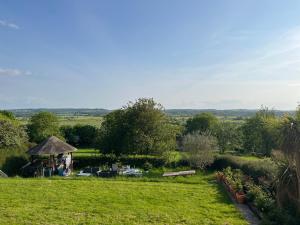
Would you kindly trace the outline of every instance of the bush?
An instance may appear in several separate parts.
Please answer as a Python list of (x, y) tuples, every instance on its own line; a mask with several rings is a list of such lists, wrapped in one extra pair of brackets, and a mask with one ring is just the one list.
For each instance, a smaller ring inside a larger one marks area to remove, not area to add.
[(183, 141), (183, 150), (188, 153), (187, 154), (187, 159), (192, 167), (197, 168), (203, 169), (214, 162), (214, 153), (217, 149), (217, 139), (208, 133), (204, 133), (202, 134), (198, 133), (194, 133), (192, 134), (188, 134), (184, 136)]
[(0, 170), (1, 168), (5, 162), (9, 157), (18, 156), (26, 156), (25, 152), (27, 148), (27, 146), (21, 146), (23, 147), (16, 148), (12, 148), (0, 149)]
[(143, 166), (143, 169), (147, 171), (151, 169), (153, 168), (151, 167), (153, 167), (151, 163), (147, 162), (145, 162)]
[(118, 162), (124, 165), (129, 165), (133, 167), (145, 168), (143, 167), (146, 165), (156, 167), (161, 167), (166, 165), (165, 159), (163, 158), (152, 156), (140, 155), (128, 156), (124, 156), (116, 157), (115, 155), (111, 154), (107, 154), (105, 155), (101, 155), (96, 157), (86, 156), (74, 156), (74, 166), (77, 170), (78, 169), (88, 166), (95, 166), (106, 165), (106, 164), (110, 165)]
[(276, 177), (278, 169), (276, 165), (272, 160), (267, 158), (263, 159), (255, 160), (246, 160), (241, 158), (237, 156), (227, 155), (221, 155), (217, 156), (213, 164), (212, 163), (212, 168), (216, 169), (221, 170), (229, 166), (235, 169), (240, 169), (246, 174), (252, 177), (257, 182), (259, 177), (264, 177), (269, 180), (273, 180)]
[(22, 174), (21, 173), (21, 167), (28, 163), (28, 160), (26, 156), (22, 156), (23, 155), (19, 156), (11, 156), (7, 158), (2, 167), (2, 170), (9, 176), (13, 176)]
[(247, 201), (251, 202), (255, 203), (254, 204), (260, 211), (265, 213), (270, 211), (275, 208), (275, 201), (270, 194), (262, 189), (262, 187), (254, 184), (252, 184), (247, 187), (247, 196), (246, 194)]

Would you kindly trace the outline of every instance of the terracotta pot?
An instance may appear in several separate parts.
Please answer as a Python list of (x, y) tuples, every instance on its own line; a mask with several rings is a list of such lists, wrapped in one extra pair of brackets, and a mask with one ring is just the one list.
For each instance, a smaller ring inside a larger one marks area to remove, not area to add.
[(235, 198), (237, 202), (241, 204), (245, 203), (245, 194), (240, 192), (236, 192), (235, 194)]
[(218, 172), (216, 175), (216, 177), (219, 182), (223, 181), (224, 175), (223, 173)]

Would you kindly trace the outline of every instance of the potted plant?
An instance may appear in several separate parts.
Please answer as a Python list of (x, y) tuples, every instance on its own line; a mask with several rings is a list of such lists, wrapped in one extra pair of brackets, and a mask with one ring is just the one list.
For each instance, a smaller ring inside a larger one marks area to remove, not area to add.
[(241, 204), (245, 203), (245, 193), (241, 191), (237, 191), (235, 194), (236, 201)]
[(218, 171), (216, 174), (216, 177), (219, 182), (223, 181), (224, 175), (222, 172)]

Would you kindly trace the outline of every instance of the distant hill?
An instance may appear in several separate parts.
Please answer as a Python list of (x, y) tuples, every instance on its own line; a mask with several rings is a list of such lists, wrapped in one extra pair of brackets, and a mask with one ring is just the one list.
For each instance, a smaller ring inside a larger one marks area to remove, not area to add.
[[(45, 111), (52, 112), (60, 116), (103, 116), (107, 114), (113, 110), (105, 109), (98, 109), (76, 108), (41, 108), (37, 109), (16, 109), (8, 110), (14, 113), (18, 117), (29, 117), (38, 112)], [(243, 118), (252, 116), (259, 110), (245, 109), (231, 109), (227, 110), (205, 109), (166, 109), (165, 111), (168, 115), (173, 116), (183, 116), (187, 117), (195, 115), (200, 113), (207, 112), (213, 113), (214, 115), (224, 117), (241, 117)], [(273, 110), (278, 117), (286, 113), (292, 114), (295, 112), (293, 111)]]
[[(253, 116), (259, 110), (247, 109), (231, 109), (225, 110), (207, 109), (168, 109), (166, 110), (167, 114), (174, 116), (192, 116), (201, 113), (205, 112), (209, 112), (217, 116), (226, 117), (244, 117), (242, 118)], [(274, 110), (276, 116), (281, 116), (287, 113), (289, 114), (293, 114), (296, 112), (292, 111)]]
[(60, 116), (102, 116), (107, 114), (112, 111), (111, 110), (103, 109), (96, 109), (78, 108), (40, 108), (36, 109), (18, 109), (8, 110), (14, 113), (16, 117), (29, 117), (36, 113), (44, 111), (51, 112), (56, 114)]

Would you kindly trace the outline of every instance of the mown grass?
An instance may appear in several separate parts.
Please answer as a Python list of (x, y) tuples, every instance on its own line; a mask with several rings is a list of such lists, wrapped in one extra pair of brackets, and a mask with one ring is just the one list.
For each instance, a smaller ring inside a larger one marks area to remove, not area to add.
[(85, 156), (90, 157), (97, 156), (101, 155), (99, 150), (91, 148), (80, 148), (72, 154), (75, 156)]
[(258, 161), (264, 159), (262, 158), (257, 156), (253, 156), (249, 155), (251, 156), (243, 155), (245, 156), (237, 156), (241, 159), (251, 161)]
[(215, 225), (236, 224), (247, 224), (231, 202), (222, 188), (214, 180), (211, 174), (200, 174), (196, 176), (185, 178), (165, 178), (150, 176), (143, 178), (113, 178), (109, 179), (91, 178), (72, 178), (64, 179), (60, 178), (46, 179), (24, 179), (18, 178), (0, 179), (0, 224), (121, 224), (125, 225), (158, 224), (211, 224)]

